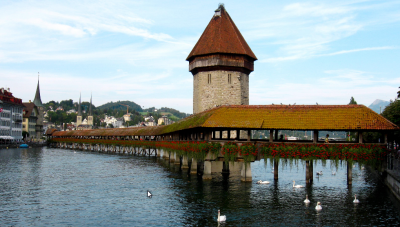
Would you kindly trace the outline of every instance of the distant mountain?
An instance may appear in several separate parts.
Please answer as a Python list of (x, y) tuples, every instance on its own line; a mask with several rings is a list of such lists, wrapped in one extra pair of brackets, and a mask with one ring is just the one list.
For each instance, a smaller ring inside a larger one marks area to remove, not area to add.
[(382, 110), (383, 113), (384, 108), (390, 104), (390, 102), (389, 101), (379, 100), (381, 99), (376, 99), (372, 104), (368, 106), (371, 109), (379, 114), (380, 114)]
[(105, 109), (118, 110), (125, 110), (128, 108), (124, 105), (128, 105), (129, 107), (129, 111), (134, 110), (138, 112), (142, 112), (143, 111), (139, 104), (138, 106), (135, 102), (129, 101), (119, 101), (117, 102), (110, 102), (97, 107), (97, 108), (101, 110)]

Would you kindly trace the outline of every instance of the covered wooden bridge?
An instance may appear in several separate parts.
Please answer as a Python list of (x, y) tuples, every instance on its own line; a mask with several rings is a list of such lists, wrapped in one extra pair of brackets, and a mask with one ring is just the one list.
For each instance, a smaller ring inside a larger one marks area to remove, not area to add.
[(274, 130), (290, 130), (313, 131), (313, 143), (318, 143), (318, 131), (346, 131), (359, 133), (357, 143), (363, 143), (362, 132), (382, 132), (385, 136), (383, 143), (388, 143), (388, 136), (392, 132), (399, 129), (399, 127), (380, 115), (363, 105), (265, 105), (261, 106), (251, 105), (239, 105), (235, 106), (222, 106), (205, 111), (188, 117), (170, 125), (149, 127), (140, 127), (86, 130), (78, 131), (58, 131), (50, 130), (46, 133), (49, 137), (60, 138), (85, 138), (108, 139), (135, 140), (147, 139), (161, 141), (165, 140), (170, 141), (203, 140), (207, 141), (220, 140), (252, 141), (250, 130), (270, 130), (269, 142), (273, 142), (278, 140), (276, 132), (274, 137)]
[[(246, 105), (222, 106), (193, 115), (171, 125), (147, 127), (100, 129), (77, 131), (57, 131), (53, 129), (47, 131), (48, 138), (54, 138), (59, 142), (65, 140), (65, 144), (72, 139), (83, 142), (88, 140), (105, 141), (125, 140), (134, 141), (196, 141), (217, 142), (223, 145), (227, 142), (235, 142), (239, 145), (249, 142), (255, 143), (259, 146), (263, 144), (289, 142), (293, 143), (295, 141), (277, 141), (278, 130), (289, 130), (312, 131), (314, 135), (313, 140), (297, 142), (312, 144), (318, 143), (318, 131), (338, 131), (357, 132), (358, 140), (354, 142), (340, 142), (344, 143), (363, 143), (362, 132), (381, 132), (384, 136), (381, 145), (387, 145), (391, 133), (399, 128), (399, 127), (363, 105), (266, 105), (262, 106)], [(204, 179), (210, 179), (214, 168), (223, 172), (239, 166), (232, 167), (223, 160), (223, 155), (212, 156), (208, 155), (201, 163), (202, 167), (197, 168), (197, 160), (187, 160), (187, 157), (180, 157), (176, 154), (169, 155), (166, 159), (172, 160), (185, 167), (191, 166), (191, 172), (200, 168), (204, 170), (202, 174)], [(269, 130), (269, 140), (259, 140), (251, 138), (251, 130)], [(306, 160), (306, 182), (311, 183), (313, 179), (313, 163)], [(240, 170), (242, 175), (242, 181), (251, 181), (251, 168), (245, 164)], [(348, 183), (351, 184), (352, 173), (351, 165), (348, 165)], [(277, 161), (274, 165), (274, 178), (278, 180), (278, 164)], [(119, 148), (119, 151), (125, 151), (126, 148)]]

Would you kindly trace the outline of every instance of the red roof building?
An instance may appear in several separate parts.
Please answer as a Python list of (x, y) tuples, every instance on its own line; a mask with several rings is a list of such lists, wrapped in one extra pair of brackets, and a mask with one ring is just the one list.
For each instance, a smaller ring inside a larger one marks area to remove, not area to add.
[(215, 12), (211, 20), (198, 41), (190, 53), (186, 60), (189, 61), (189, 70), (193, 75), (193, 113), (195, 114), (214, 107), (224, 105), (249, 105), (249, 75), (254, 69), (254, 61), (257, 59), (237, 27), (221, 3)]

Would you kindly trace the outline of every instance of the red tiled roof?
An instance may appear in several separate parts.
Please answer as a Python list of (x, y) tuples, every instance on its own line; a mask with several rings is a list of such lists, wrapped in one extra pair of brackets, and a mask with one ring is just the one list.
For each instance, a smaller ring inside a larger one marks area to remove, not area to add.
[(29, 118), (31, 116), (31, 112), (32, 113), (35, 106), (36, 105), (32, 102), (30, 103), (21, 103), (25, 106), (24, 111), (25, 109), (25, 114), (22, 116), (25, 118)]
[(236, 106), (223, 106), (215, 110), (213, 114), (202, 124), (202, 127), (215, 127), (261, 129), (303, 130), (368, 130), (372, 131), (379, 130), (399, 130), (399, 127), (364, 105), (265, 105), (261, 106), (247, 105), (240, 105)]
[(256, 60), (258, 60), (248, 45), (238, 29), (229, 15), (226, 11), (224, 7), (219, 8), (221, 15), (219, 16), (214, 16), (211, 20), (198, 41), (187, 58), (186, 60), (190, 61), (192, 57), (203, 55), (218, 53), (235, 54), (246, 55)]
[(48, 135), (53, 135), (54, 137), (54, 133), (58, 131), (58, 130), (54, 128), (51, 128), (47, 129), (47, 130), (45, 134)]
[(247, 129), (264, 130), (272, 129), (287, 130), (313, 130), (346, 131), (356, 130), (366, 131), (399, 130), (399, 127), (380, 115), (363, 105), (268, 105), (259, 106), (253, 105), (236, 105), (234, 106), (222, 106), (193, 115), (170, 125), (162, 126), (131, 128), (98, 129), (94, 130), (57, 132), (52, 135), (57, 136), (126, 136), (141, 135), (145, 136), (158, 135), (195, 128)]

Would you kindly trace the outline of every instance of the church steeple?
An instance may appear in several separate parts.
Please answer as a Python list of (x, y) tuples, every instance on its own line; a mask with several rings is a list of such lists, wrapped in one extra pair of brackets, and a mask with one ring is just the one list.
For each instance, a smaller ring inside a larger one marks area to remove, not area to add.
[(82, 116), (81, 105), (81, 93), (80, 96), (79, 101), (78, 112), (78, 116)]
[(40, 95), (39, 79), (39, 72), (38, 75), (38, 79), (37, 88), (34, 100), (33, 102), (36, 106), (41, 107), (43, 106)]
[(92, 105), (92, 93), (91, 95), (90, 104), (88, 118), (88, 125), (92, 126), (92, 128), (94, 124), (93, 123)]
[(82, 118), (81, 103), (81, 93), (80, 96), (79, 101), (78, 112), (76, 126), (77, 127), (82, 124)]
[(89, 112), (89, 116), (92, 116), (92, 93), (91, 95), (90, 103)]

